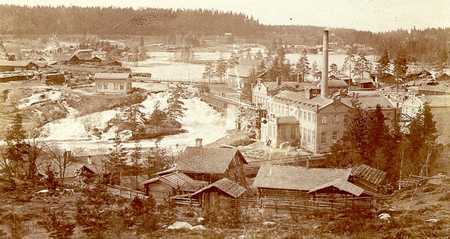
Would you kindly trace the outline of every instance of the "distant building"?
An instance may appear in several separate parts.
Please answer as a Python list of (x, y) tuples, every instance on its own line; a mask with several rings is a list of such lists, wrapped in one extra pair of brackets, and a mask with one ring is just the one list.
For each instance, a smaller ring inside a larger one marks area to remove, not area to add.
[(269, 101), (271, 97), (280, 91), (283, 90), (301, 91), (308, 87), (310, 87), (313, 85), (309, 82), (289, 82), (275, 81), (265, 82), (259, 79), (255, 85), (252, 90), (252, 103), (262, 109), (267, 109), (269, 106)]
[(37, 70), (39, 66), (31, 61), (0, 61), (0, 72), (11, 71), (18, 71), (33, 70)]
[(131, 77), (132, 77), (130, 73), (96, 73), (94, 77), (95, 83), (95, 88), (97, 93), (112, 94), (126, 94), (131, 90), (132, 86)]
[(94, 54), (94, 50), (90, 49), (79, 49), (81, 50), (77, 50), (70, 58), (67, 62), (67, 63), (71, 64), (75, 64), (94, 63), (99, 63), (103, 61), (104, 60), (100, 57)]

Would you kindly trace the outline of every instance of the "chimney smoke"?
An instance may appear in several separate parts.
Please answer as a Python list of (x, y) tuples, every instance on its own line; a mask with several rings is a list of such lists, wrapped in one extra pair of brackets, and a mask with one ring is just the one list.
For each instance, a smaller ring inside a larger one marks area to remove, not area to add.
[(321, 88), (321, 97), (326, 98), (328, 97), (328, 48), (329, 34), (328, 29), (325, 29), (323, 33), (323, 45), (322, 49), (323, 55), (323, 67), (322, 71)]

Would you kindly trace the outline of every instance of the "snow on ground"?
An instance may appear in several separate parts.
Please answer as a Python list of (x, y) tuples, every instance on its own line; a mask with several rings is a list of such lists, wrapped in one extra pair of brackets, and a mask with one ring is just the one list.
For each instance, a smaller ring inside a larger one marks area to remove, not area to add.
[(35, 92), (30, 96), (26, 98), (20, 100), (18, 106), (19, 109), (23, 109), (32, 105), (40, 102), (49, 100), (54, 101), (60, 100), (62, 96), (62, 91), (58, 90), (50, 90), (48, 91), (37, 91)]
[(137, 66), (130, 65), (130, 69), (134, 72), (143, 73), (152, 73), (152, 79), (165, 81), (169, 80), (180, 81), (185, 81), (189, 82), (195, 79), (201, 79), (204, 69), (204, 65), (198, 64), (194, 64), (177, 62), (169, 64), (149, 64), (145, 61)]
[(91, 138), (91, 136), (88, 132), (87, 128), (91, 128), (95, 127), (101, 129), (105, 128), (107, 126), (107, 122), (113, 118), (118, 112), (118, 110), (108, 110), (106, 111), (98, 112), (79, 117), (70, 117), (54, 121), (47, 124), (43, 126), (44, 135), (46, 135), (46, 140), (55, 140), (59, 141), (74, 140), (87, 140)]

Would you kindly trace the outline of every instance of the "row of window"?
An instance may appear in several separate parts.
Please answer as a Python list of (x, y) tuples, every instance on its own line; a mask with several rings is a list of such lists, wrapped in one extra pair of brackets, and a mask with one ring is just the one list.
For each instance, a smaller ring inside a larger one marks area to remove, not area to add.
[[(327, 137), (327, 132), (322, 132), (321, 135), (321, 144), (326, 144), (328, 142)], [(337, 141), (338, 133), (337, 131), (333, 131), (331, 137), (331, 142), (333, 143)]]
[[(111, 89), (118, 90), (118, 89), (123, 90), (125, 89), (125, 85), (122, 83), (113, 83), (113, 85)], [(108, 83), (104, 82), (106, 83), (97, 83), (97, 88), (100, 89), (106, 89), (104, 90), (108, 89)]]

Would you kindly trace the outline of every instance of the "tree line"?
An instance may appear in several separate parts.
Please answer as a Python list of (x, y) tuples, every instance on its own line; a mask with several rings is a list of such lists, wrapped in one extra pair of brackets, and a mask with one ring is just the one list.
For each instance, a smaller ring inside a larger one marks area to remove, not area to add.
[(361, 164), (363, 163), (386, 172), (388, 182), (393, 184), (400, 180), (413, 175), (428, 176), (438, 157), (442, 149), (442, 145), (438, 144), (436, 140), (438, 136), (435, 122), (429, 105), (425, 104), (415, 117), (402, 130), (398, 122), (398, 118), (392, 119), (393, 124), (388, 124), (380, 106), (378, 105), (375, 110), (370, 111), (362, 109), (358, 101), (354, 100), (352, 109), (345, 122), (345, 129), (343, 137), (331, 147), (331, 153), (327, 156), (331, 166), (344, 167)]
[[(32, 7), (9, 5), (0, 5), (0, 34), (26, 35), (61, 34), (83, 34), (112, 35), (144, 35), (171, 36), (181, 34), (194, 34), (194, 36), (221, 35), (227, 32), (263, 43), (270, 47), (275, 39), (283, 39), (284, 44), (320, 45), (322, 40), (322, 33), (323, 27), (291, 25), (287, 26), (263, 25), (256, 19), (241, 13), (199, 9), (198, 10), (149, 8), (141, 9), (106, 7), (67, 7), (61, 6), (57, 7), (39, 6)], [(352, 29), (332, 28), (331, 41), (336, 42), (341, 46), (359, 44), (364, 44), (373, 48), (381, 55), (385, 49), (396, 56), (401, 50), (414, 61), (437, 62), (448, 54), (448, 44), (450, 33), (450, 28), (437, 28), (402, 30), (375, 33), (368, 31), (360, 31)]]

